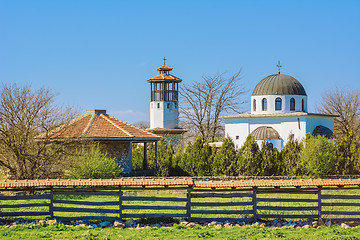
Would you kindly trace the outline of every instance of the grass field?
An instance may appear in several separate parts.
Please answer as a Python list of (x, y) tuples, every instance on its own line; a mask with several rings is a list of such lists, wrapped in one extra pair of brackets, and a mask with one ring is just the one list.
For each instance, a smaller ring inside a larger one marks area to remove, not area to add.
[(98, 229), (89, 229), (82, 227), (71, 227), (60, 224), (45, 226), (20, 226), (10, 229), (0, 226), (0, 239), (9, 239), (13, 240), (22, 239), (72, 239), (83, 240), (97, 239), (101, 240), (110, 239), (131, 239), (135, 240), (171, 239), (222, 239), (233, 240), (252, 239), (256, 240), (265, 239), (302, 239), (321, 240), (325, 239), (332, 240), (356, 240), (360, 239), (360, 227), (344, 229), (337, 226), (304, 229), (304, 228), (293, 229), (287, 228), (279, 228), (269, 227), (265, 228), (255, 227), (237, 227), (216, 229), (212, 227), (197, 227), (189, 229), (180, 225), (174, 225), (173, 227), (165, 228), (131, 229), (116, 229), (112, 228)]

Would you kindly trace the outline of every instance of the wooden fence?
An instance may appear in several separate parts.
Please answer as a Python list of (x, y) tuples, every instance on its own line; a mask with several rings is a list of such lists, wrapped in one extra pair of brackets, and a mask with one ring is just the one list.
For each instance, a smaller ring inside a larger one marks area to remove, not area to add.
[(360, 221), (360, 190), (356, 187), (339, 188), (335, 187), (330, 188), (318, 187), (296, 188), (271, 188), (267, 187), (237, 188), (216, 188), (170, 187), (166, 188), (161, 187), (99, 187), (66, 187), (32, 188), (33, 194), (21, 195), (21, 191), (29, 191), (29, 188), (19, 189), (1, 189), (5, 195), (0, 196), (0, 217), (21, 217), (46, 216), (64, 221), (71, 220), (86, 219), (113, 220), (148, 217), (159, 217), (186, 218), (191, 221), (241, 221), (248, 222), (268, 219), (330, 219), (334, 221)]

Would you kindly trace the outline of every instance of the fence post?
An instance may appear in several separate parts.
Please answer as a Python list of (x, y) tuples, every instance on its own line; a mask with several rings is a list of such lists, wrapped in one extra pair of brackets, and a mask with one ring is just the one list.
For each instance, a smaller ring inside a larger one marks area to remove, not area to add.
[(321, 194), (322, 187), (320, 186), (318, 186), (318, 193), (317, 191), (318, 197), (318, 207), (317, 205), (318, 211), (318, 221), (320, 222), (322, 218), (322, 202), (321, 204), (322, 196), (322, 192)]
[(257, 187), (253, 187), (253, 194), (252, 198), (253, 210), (253, 217), (255, 222), (257, 222), (258, 215), (257, 212)]
[(191, 187), (188, 187), (187, 191), (187, 195), (186, 210), (186, 215), (188, 219), (189, 223), (191, 220)]
[(122, 199), (123, 193), (122, 188), (123, 187), (119, 186), (119, 218), (121, 222), (122, 220)]
[(50, 189), (50, 197), (49, 212), (50, 218), (54, 218), (53, 203), (53, 186), (51, 186)]

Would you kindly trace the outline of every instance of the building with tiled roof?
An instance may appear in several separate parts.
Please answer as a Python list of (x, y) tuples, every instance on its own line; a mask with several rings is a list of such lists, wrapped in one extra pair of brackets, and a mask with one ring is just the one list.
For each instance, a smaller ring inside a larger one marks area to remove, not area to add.
[(288, 75), (280, 73), (280, 61), (277, 67), (279, 67), (278, 74), (274, 74), (264, 78), (255, 87), (251, 97), (251, 114), (246, 114), (230, 115), (221, 117), (225, 120), (225, 134), (232, 138), (237, 149), (242, 146), (249, 134), (253, 136), (260, 147), (263, 141), (269, 142), (271, 146), (276, 147), (280, 150), (282, 149), (291, 135), (296, 139), (301, 140), (309, 133), (315, 135), (323, 135), (327, 137), (331, 137), (334, 130), (334, 118), (337, 116), (314, 113), (308, 113), (307, 100), (307, 95), (305, 89), (299, 81)]
[(150, 84), (151, 91), (150, 108), (150, 129), (147, 129), (147, 131), (164, 136), (171, 135), (178, 139), (181, 134), (188, 131), (179, 127), (179, 106), (178, 102), (179, 88), (178, 84), (183, 80), (170, 74), (173, 69), (165, 64), (165, 57), (164, 60), (164, 65), (158, 68), (159, 74), (147, 80)]
[(157, 142), (162, 137), (144, 130), (106, 114), (106, 110), (87, 110), (87, 113), (73, 120), (68, 124), (60, 126), (54, 130), (38, 136), (37, 139), (42, 139), (61, 140), (65, 139), (77, 141), (98, 141), (102, 148), (106, 150), (111, 157), (115, 157), (117, 162), (121, 165), (125, 173), (131, 171), (132, 163), (132, 143), (138, 143)]

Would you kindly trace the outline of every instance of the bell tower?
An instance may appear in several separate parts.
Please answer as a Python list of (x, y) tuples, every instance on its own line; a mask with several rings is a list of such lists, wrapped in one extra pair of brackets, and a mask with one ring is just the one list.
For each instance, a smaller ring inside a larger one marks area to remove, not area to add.
[(165, 64), (166, 59), (164, 58), (164, 65), (160, 66), (157, 70), (159, 74), (147, 80), (150, 84), (151, 93), (150, 106), (150, 129), (160, 128), (163, 129), (175, 129), (179, 128), (178, 89), (179, 91), (178, 85), (182, 80), (170, 74), (173, 69)]

